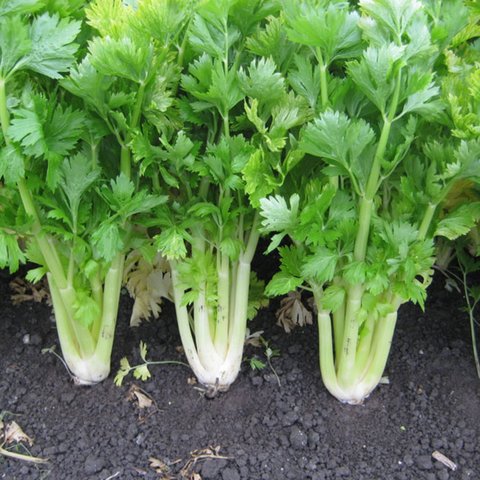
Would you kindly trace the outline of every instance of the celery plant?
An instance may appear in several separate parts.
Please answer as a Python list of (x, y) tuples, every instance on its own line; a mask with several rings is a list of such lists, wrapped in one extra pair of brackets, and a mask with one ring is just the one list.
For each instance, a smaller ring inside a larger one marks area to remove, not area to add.
[[(199, 3), (181, 44), (185, 49), (181, 65), (183, 72), (178, 90), (179, 100), (176, 106), (176, 118), (181, 122), (178, 131), (160, 137), (146, 127), (133, 139), (134, 157), (141, 162), (141, 167), (152, 180), (152, 188), (169, 192), (169, 200), (163, 210), (151, 220), (150, 226), (160, 230), (152, 237), (157, 250), (169, 260), (178, 325), (186, 356), (200, 383), (210, 388), (212, 394), (227, 389), (236, 378), (240, 369), (247, 322), (258, 306), (260, 286), (251, 273), (251, 264), (258, 242), (258, 215), (249, 203), (274, 190), (274, 185), (262, 185), (257, 192), (249, 179), (253, 176), (261, 183), (256, 170), (258, 164), (265, 162), (275, 165), (280, 162), (288, 129), (300, 122), (300, 108), (294, 109), (298, 99), (287, 93), (286, 83), (272, 59), (260, 58), (256, 53), (263, 26), (274, 20), (265, 18), (279, 11), (279, 2), (255, 0), (213, 0)], [(258, 136), (249, 118), (259, 125), (267, 122), (273, 126), (271, 133), (266, 125)], [(265, 153), (258, 146), (268, 142), (272, 148)]]
[[(136, 124), (136, 106), (140, 103), (133, 90), (130, 94), (131, 105), (113, 89), (113, 81), (100, 73), (90, 64), (82, 63), (85, 76), (82, 86), (95, 94), (109, 99), (109, 106), (94, 116), (86, 110), (79, 110), (77, 102), (59, 89), (58, 80), (70, 69), (79, 45), (74, 42), (80, 31), (81, 23), (68, 17), (71, 9), (76, 10), (81, 2), (56, 7), (52, 1), (3, 2), (0, 8), (0, 118), (3, 140), (0, 162), (0, 175), (11, 192), (12, 201), (19, 197), (15, 228), (2, 229), (0, 237), (0, 263), (8, 263), (12, 269), (24, 257), (40, 266), (29, 272), (29, 278), (34, 281), (47, 274), (60, 342), (64, 358), (76, 381), (81, 384), (91, 384), (101, 381), (108, 375), (123, 271), (124, 255), (131, 238), (129, 218), (164, 202), (163, 198), (150, 196), (143, 191), (136, 191), (130, 179), (129, 153), (124, 143), (119, 147), (109, 134), (109, 126), (115, 125), (112, 132), (120, 138), (123, 132)], [(22, 237), (25, 251), (13, 246), (11, 236), (15, 233)], [(122, 119), (115, 109), (119, 105), (128, 105), (129, 109)], [(110, 122), (115, 113), (121, 128)], [(64, 82), (73, 90), (74, 78)]]
[(400, 305), (408, 301), (419, 303), (423, 307), (434, 261), (433, 238), (437, 236), (455, 237), (464, 233), (466, 224), (472, 225), (479, 214), (479, 203), (464, 205), (440, 219), (439, 206), (456, 181), (467, 178), (477, 182), (480, 174), (480, 142), (476, 139), (448, 146), (449, 129), (438, 85), (442, 62), (441, 51), (463, 26), (467, 16), (462, 1), (360, 0), (358, 8), (341, 1), (305, 0), (289, 4), (285, 30), (292, 41), (303, 46), (290, 75), (292, 86), (308, 100), (315, 113), (314, 120), (304, 125), (299, 134), (299, 147), (306, 155), (289, 175), (282, 194), (261, 200), (262, 227), (265, 232), (276, 232), (270, 248), (278, 247), (284, 236), (290, 237), (291, 244), (279, 247), (282, 260), (281, 271), (275, 275), (267, 288), (270, 294), (281, 294), (299, 286), (313, 293), (318, 312), (320, 369), (324, 383), (330, 392), (342, 402), (361, 403), (379, 383), (386, 364)]
[[(454, 127), (453, 135), (461, 139), (473, 141), (480, 137), (480, 72), (479, 68), (480, 60), (480, 6), (477, 2), (469, 1), (469, 22), (454, 38), (450, 47), (446, 53), (448, 74), (443, 83), (444, 95), (449, 104), (452, 121)], [(480, 223), (477, 218), (477, 225), (473, 226), (469, 223), (464, 224), (466, 238), (457, 240), (456, 245), (451, 241), (444, 241), (438, 246), (442, 256), (437, 264), (448, 277), (459, 283), (457, 286), (464, 295), (467, 313), (469, 317), (473, 352), (477, 373), (480, 379), (480, 362), (477, 344), (477, 338), (478, 322), (476, 318), (476, 311), (480, 297), (477, 284), (470, 286), (468, 282), (470, 275), (479, 271), (480, 267), (478, 260), (480, 253)], [(442, 206), (447, 213), (459, 209), (464, 202), (480, 203), (480, 187), (470, 178), (457, 183), (447, 196)], [(459, 268), (458, 274), (446, 269), (449, 262), (454, 256), (457, 260)]]
[[(469, 19), (467, 24), (454, 38), (445, 53), (448, 72), (443, 82), (443, 95), (448, 104), (450, 117), (454, 127), (452, 132), (453, 136), (460, 139), (472, 141), (480, 137), (480, 72), (478, 67), (480, 62), (480, 6), (475, 2), (466, 2), (469, 7)], [(452, 211), (465, 202), (480, 202), (480, 195), (479, 188), (472, 179), (464, 179), (456, 184), (449, 193), (442, 205), (445, 211)], [(436, 264), (441, 268), (446, 268), (454, 255), (454, 250), (453, 242), (443, 241), (439, 244), (441, 254)], [(477, 256), (480, 249), (480, 225), (477, 225), (468, 232), (468, 239), (471, 253)], [(465, 234), (469, 226), (465, 225)]]

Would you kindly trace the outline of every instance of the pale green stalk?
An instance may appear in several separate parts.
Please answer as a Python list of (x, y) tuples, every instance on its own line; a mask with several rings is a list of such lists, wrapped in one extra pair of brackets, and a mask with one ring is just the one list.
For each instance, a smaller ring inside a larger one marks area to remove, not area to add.
[(380, 381), (384, 371), (388, 358), (395, 329), (397, 318), (397, 311), (399, 307), (400, 301), (399, 301), (394, 312), (387, 315), (383, 318), (379, 319), (379, 324), (377, 325), (372, 344), (370, 360), (366, 367), (365, 373), (363, 374), (361, 382), (357, 386), (358, 393), (355, 398), (359, 404), (370, 394)]
[(200, 361), (192, 334), (190, 324), (190, 320), (187, 308), (182, 302), (185, 291), (181, 287), (180, 276), (178, 270), (178, 266), (176, 261), (170, 260), (170, 266), (171, 270), (173, 295), (177, 321), (178, 326), (183, 348), (188, 361), (192, 369), (199, 379), (200, 380), (207, 377), (207, 373)]
[(322, 379), (327, 389), (337, 398), (343, 398), (344, 395), (338, 383), (335, 367), (332, 337), (332, 326), (329, 312), (321, 308), (321, 301), (323, 293), (321, 288), (317, 286), (312, 286), (314, 297), (318, 312), (317, 315), (319, 342), (319, 362)]
[(122, 283), (125, 256), (123, 253), (119, 253), (112, 262), (105, 278), (103, 293), (103, 302), (102, 315), (100, 331), (95, 351), (96, 355), (106, 364), (110, 365), (110, 360), (114, 337), (119, 304), (119, 300)]
[[(181, 305), (185, 293), (180, 281), (177, 261), (170, 261), (175, 306), (180, 335), (187, 359), (199, 382), (217, 391), (226, 390), (233, 383), (239, 372), (243, 356), (243, 350), (246, 332), (251, 264), (259, 236), (257, 229), (258, 217), (255, 217), (254, 223), (247, 242), (246, 249), (231, 269), (228, 257), (220, 254), (218, 284), (217, 288), (218, 300), (217, 310), (209, 310), (205, 285), (200, 286), (198, 298), (194, 301), (193, 312), (193, 332), (187, 307)], [(209, 319), (212, 315), (217, 317), (216, 329), (212, 331)], [(193, 250), (198, 252), (197, 247), (205, 242), (197, 238)], [(234, 300), (230, 297), (234, 292)], [(228, 281), (223, 281), (224, 276)], [(227, 309), (226, 313), (223, 308)]]
[[(131, 138), (128, 133), (124, 144), (121, 143), (122, 148), (121, 148), (120, 171), (130, 179), (131, 177), (131, 152), (127, 145), (131, 142)], [(130, 126), (132, 130), (137, 129), (141, 116), (141, 111), (143, 104), (146, 85), (142, 82), (137, 93), (136, 103), (135, 103), (131, 119)]]
[(4, 139), (8, 146), (8, 138), (7, 133), (9, 125), (9, 113), (7, 108), (6, 87), (6, 81), (0, 77), (0, 123)]
[(251, 265), (247, 258), (239, 258), (238, 265), (236, 283), (236, 308), (231, 321), (231, 327), (229, 333), (229, 344), (226, 362), (230, 370), (229, 374), (234, 375), (231, 384), (238, 374), (242, 358), (245, 339), (246, 335), (247, 314)]
[[(322, 53), (321, 49), (317, 47), (315, 50), (316, 57), (319, 64), (320, 82), (320, 88), (321, 108), (323, 112), (328, 108), (329, 104), (328, 85), (328, 64), (325, 63)], [(332, 176), (329, 180), (330, 184), (337, 188), (338, 188), (339, 184), (339, 180), (338, 176)]]
[(230, 295), (229, 309), (229, 313), (230, 317), (232, 316), (235, 311), (236, 305), (236, 285), (235, 281), (237, 277), (238, 267), (238, 262), (233, 262), (231, 269)]
[(218, 355), (213, 342), (211, 329), (210, 325), (208, 307), (206, 299), (204, 286), (202, 286), (198, 295), (198, 297), (194, 302), (194, 322), (195, 338), (198, 355), (203, 366), (208, 370), (217, 368), (222, 362), (220, 355)]
[[(103, 286), (98, 272), (97, 271), (93, 277), (94, 278), (90, 278), (90, 287), (92, 292), (92, 296), (95, 301), (99, 307), (99, 311), (102, 312), (103, 310)], [(92, 330), (92, 337), (97, 341), (100, 330), (100, 321), (94, 324)]]
[(320, 88), (321, 102), (322, 110), (324, 110), (328, 107), (329, 103), (328, 90), (328, 80), (327, 76), (328, 70), (328, 65), (325, 64), (322, 53), (320, 48), (316, 48), (315, 51), (317, 60), (319, 64), (320, 80)]
[(358, 343), (355, 361), (355, 371), (354, 378), (361, 378), (365, 371), (367, 365), (369, 361), (370, 354), (372, 350), (372, 344), (377, 323), (380, 320), (371, 314), (367, 318), (365, 321), (365, 326), (361, 327), (365, 330)]
[[(384, 122), (366, 187), (364, 196), (360, 199), (359, 212), (359, 224), (354, 249), (354, 261), (364, 262), (366, 255), (375, 195), (378, 189), (382, 163), (388, 142), (392, 124), (394, 120), (399, 101), (402, 79), (400, 69), (397, 75), (395, 89), (389, 111), (388, 116), (384, 118)], [(342, 348), (337, 364), (340, 385), (346, 386), (351, 382), (354, 371), (355, 359), (357, 348), (359, 323), (357, 317), (361, 305), (363, 290), (362, 285), (351, 285), (347, 290), (347, 301)]]
[(428, 206), (423, 218), (419, 229), (418, 236), (419, 240), (423, 240), (425, 239), (432, 221), (437, 207), (437, 204), (432, 204), (431, 202)]
[(345, 309), (345, 304), (343, 303), (332, 313), (333, 321), (333, 329), (334, 339), (335, 353), (338, 355), (342, 347), (344, 331)]
[(68, 362), (67, 356), (76, 354), (79, 350), (79, 345), (76, 337), (72, 320), (68, 314), (64, 305), (64, 303), (56, 283), (51, 273), (47, 273), (48, 280), (55, 316), (56, 325), (61, 347), (64, 350), (63, 355), (70, 369), (75, 362)]
[(131, 153), (129, 149), (125, 147), (122, 147), (121, 151), (120, 164), (120, 168), (121, 172), (125, 174), (130, 180), (131, 176)]
[[(81, 357), (90, 357), (93, 353), (95, 349), (95, 342), (88, 328), (79, 322), (76, 318), (72, 307), (76, 301), (76, 293), (74, 287), (69, 285), (65, 288), (61, 288), (57, 285), (60, 300), (72, 326), (78, 346), (78, 352)], [(52, 279), (56, 284), (54, 275), (52, 273)]]
[[(230, 263), (228, 258), (226, 255), (219, 253), (219, 260), (217, 268), (218, 274), (217, 284), (218, 302), (216, 316), (215, 342), (215, 347), (219, 355), (224, 357), (228, 348), (228, 329), (230, 314)], [(235, 285), (233, 281), (232, 289), (235, 289)]]
[(359, 322), (357, 317), (361, 306), (362, 296), (364, 290), (362, 284), (357, 284), (350, 287), (347, 292), (343, 339), (342, 348), (340, 352), (336, 352), (337, 356), (338, 381), (342, 388), (347, 389), (354, 379), (356, 354), (357, 350)]
[(259, 235), (257, 227), (259, 218), (257, 213), (255, 217), (245, 251), (239, 258), (237, 270), (235, 296), (235, 309), (230, 332), (230, 344), (228, 354), (229, 361), (238, 361), (240, 355), (240, 363), (246, 332), (248, 303), (250, 280), (251, 264), (258, 243)]

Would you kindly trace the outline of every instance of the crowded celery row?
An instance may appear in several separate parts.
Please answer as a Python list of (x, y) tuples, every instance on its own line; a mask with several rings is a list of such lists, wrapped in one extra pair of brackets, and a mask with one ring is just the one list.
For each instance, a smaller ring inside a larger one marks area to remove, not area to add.
[[(122, 284), (139, 264), (156, 292), (155, 300), (144, 296), (135, 317), (159, 312), (158, 301), (172, 300), (185, 356), (199, 382), (213, 395), (229, 388), (240, 372), (249, 321), (268, 298), (298, 290), (304, 298), (313, 296), (318, 328), (318, 347), (323, 384), (341, 402), (361, 403), (382, 380), (401, 304), (412, 301), (424, 307), (437, 252), (454, 251), (448, 243), (468, 233), (472, 239), (480, 214), (478, 183), (480, 176), (480, 75), (480, 13), (475, 2), (464, 0), (157, 0), (103, 0), (66, 2), (58, 0), (0, 0), (0, 266), (14, 272), (24, 263), (29, 265), (28, 279), (35, 282), (47, 276), (63, 358), (79, 384), (94, 384), (108, 377)], [(266, 288), (251, 269), (253, 257), (277, 250), (281, 264)], [(267, 252), (257, 251), (260, 236), (267, 237)]]

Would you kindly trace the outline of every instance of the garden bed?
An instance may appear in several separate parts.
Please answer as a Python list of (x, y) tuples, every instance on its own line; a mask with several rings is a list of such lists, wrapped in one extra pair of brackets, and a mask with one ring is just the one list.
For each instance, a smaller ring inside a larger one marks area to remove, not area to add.
[[(0, 411), (4, 412), (4, 420), (15, 420), (34, 441), (30, 454), (50, 460), (43, 466), (0, 457), (0, 479), (157, 479), (162, 477), (150, 464), (150, 458), (158, 459), (157, 470), (169, 465), (171, 478), (182, 478), (179, 473), (188, 461), (186, 478), (224, 480), (338, 479), (369, 480), (480, 479), (480, 383), (475, 374), (466, 316), (460, 312), (462, 297), (444, 290), (442, 279), (438, 277), (431, 288), (426, 313), (411, 305), (402, 306), (389, 362), (385, 374), (391, 383), (380, 385), (362, 406), (343, 405), (327, 393), (321, 382), (317, 359), (316, 327), (309, 326), (287, 335), (275, 324), (274, 312), (278, 303), (261, 312), (249, 327), (253, 330), (264, 330), (266, 339), (282, 353), (272, 361), (282, 386), (268, 368), (260, 372), (252, 371), (247, 363), (230, 391), (211, 400), (205, 398), (198, 386), (191, 383), (192, 373), (185, 367), (172, 365), (152, 367), (153, 379), (144, 384), (128, 376), (121, 388), (113, 384), (112, 377), (94, 388), (81, 388), (73, 385), (60, 361), (53, 354), (42, 354), (40, 350), (58, 344), (50, 307), (27, 301), (15, 307), (11, 302), (7, 275), (0, 272), (0, 373)], [(154, 360), (183, 360), (172, 307), (167, 304), (160, 319), (133, 329), (128, 328), (130, 299), (123, 297), (112, 361), (112, 372), (117, 371), (121, 357), (128, 356), (131, 362), (138, 360), (138, 344), (143, 339), (150, 346), (149, 355)], [(132, 384), (139, 385), (155, 402), (151, 408), (140, 410), (137, 403), (126, 399)], [(454, 472), (431, 457), (436, 450), (459, 465)], [(262, 355), (261, 350), (248, 347), (246, 356)], [(228, 458), (200, 458), (217, 454)]]

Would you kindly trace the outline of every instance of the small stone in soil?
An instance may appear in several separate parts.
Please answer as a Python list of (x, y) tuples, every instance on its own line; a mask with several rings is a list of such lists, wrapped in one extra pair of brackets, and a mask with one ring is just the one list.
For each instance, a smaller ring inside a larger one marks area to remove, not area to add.
[(90, 474), (92, 474), (100, 472), (105, 466), (105, 459), (101, 457), (98, 457), (92, 454), (87, 457), (84, 466), (85, 473)]
[(240, 475), (237, 469), (233, 468), (225, 468), (222, 472), (222, 480), (240, 480)]
[(261, 462), (268, 460), (270, 458), (270, 454), (266, 452), (261, 452), (260, 454), (259, 452), (257, 459)]
[(126, 438), (129, 439), (133, 439), (138, 433), (138, 428), (136, 424), (134, 423), (129, 423), (131, 424), (127, 427)]
[(77, 442), (77, 446), (81, 449), (87, 449), (89, 446), (89, 444), (86, 438), (82, 438)]
[(288, 353), (291, 354), (295, 354), (300, 352), (301, 350), (301, 346), (297, 344), (294, 344), (288, 348)]
[(318, 445), (320, 441), (320, 436), (317, 432), (311, 431), (308, 436), (308, 442), (310, 446), (310, 447), (314, 447)]
[(430, 455), (421, 455), (416, 458), (416, 463), (418, 467), (422, 470), (428, 470), (432, 468), (433, 466), (432, 460)]
[(43, 450), (43, 455), (46, 457), (50, 457), (56, 454), (57, 452), (57, 447), (55, 446), (51, 446), (46, 448)]
[(438, 450), (442, 448), (444, 444), (442, 440), (442, 439), (437, 438), (432, 440), (432, 446), (434, 450)]
[(349, 477), (351, 472), (349, 468), (345, 466), (341, 466), (341, 467), (336, 468), (335, 473), (337, 477)]
[(220, 471), (227, 465), (227, 461), (223, 459), (207, 459), (203, 465), (201, 470), (202, 478), (206, 480), (216, 480)]
[(307, 444), (307, 437), (303, 431), (301, 430), (296, 426), (294, 426), (291, 430), (289, 438), (292, 447), (298, 449), (304, 448)]
[(280, 445), (284, 447), (288, 447), (290, 444), (290, 443), (286, 435), (282, 434), (280, 434), (278, 438), (278, 441)]
[(263, 376), (264, 380), (268, 383), (275, 384), (273, 383), (277, 383), (277, 379), (275, 375), (272, 373), (268, 373)]
[(69, 405), (73, 400), (75, 397), (75, 396), (74, 392), (66, 392), (61, 395), (61, 403), (65, 405)]
[(465, 443), (464, 448), (465, 451), (471, 453), (473, 453), (475, 450), (475, 444), (471, 442), (467, 442), (469, 443)]
[(26, 333), (28, 334), (23, 335), (22, 340), (22, 342), (26, 345), (31, 345), (36, 346), (41, 345), (42, 341), (42, 337), (37, 333), (31, 334)]
[(437, 475), (438, 480), (448, 480), (449, 478), (449, 474), (447, 470), (442, 470), (438, 472)]
[(242, 480), (244, 479), (248, 479), (249, 477), (249, 471), (248, 467), (244, 466), (240, 468), (240, 473)]
[(294, 424), (298, 419), (299, 417), (297, 413), (292, 411), (290, 411), (285, 414), (282, 420), (282, 425), (285, 426), (290, 426)]

